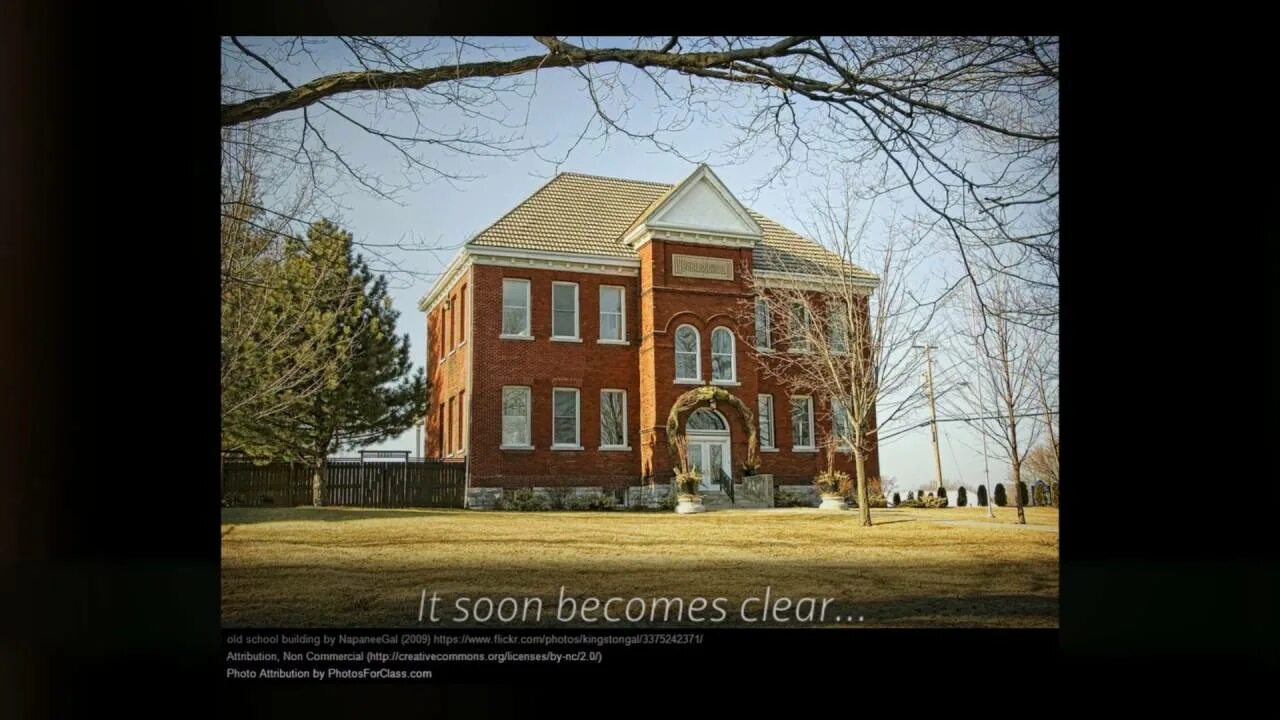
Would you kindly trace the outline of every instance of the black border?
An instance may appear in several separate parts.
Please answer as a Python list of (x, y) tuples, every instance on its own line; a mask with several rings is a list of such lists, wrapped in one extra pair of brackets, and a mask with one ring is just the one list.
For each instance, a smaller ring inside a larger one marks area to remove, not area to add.
[[(218, 395), (213, 360), (217, 311), (214, 248), (198, 239), (211, 233), (217, 36), (207, 18), (156, 40), (26, 0), (4, 6), (21, 21), (4, 34), (5, 91), (23, 98), (4, 107), (5, 151), (21, 146), (17, 163), (2, 162), (6, 238), (0, 241), (3, 333), (5, 486), (6, 616), (19, 622), (3, 657), (5, 702), (25, 714), (98, 709), (98, 696), (65, 687), (197, 684), (219, 690), (218, 549), (213, 484)], [(1063, 182), (1064, 187), (1063, 388), (1069, 461), (1089, 493), (1069, 494), (1063, 508), (1061, 650), (1034, 633), (943, 631), (914, 634), (861, 632), (831, 644), (821, 635), (759, 633), (739, 657), (776, 657), (793, 664), (829, 651), (882, 667), (915, 654), (948, 659), (953, 668), (1042, 663), (1062, 671), (1157, 669), (1169, 679), (1188, 678), (1204, 659), (1244, 683), (1244, 673), (1275, 668), (1276, 578), (1267, 534), (1275, 431), (1277, 269), (1270, 119), (1249, 73), (1267, 68), (1260, 42), (1241, 35), (1185, 42), (1177, 36), (1080, 33), (1063, 33)], [(370, 7), (251, 3), (218, 5), (221, 28), (269, 30), (308, 13), (301, 26), (318, 33), (346, 23), (439, 32), (486, 8), (398, 3), (375, 15)], [(448, 688), (379, 688), (380, 697), (414, 698), (438, 710), (452, 708)], [(513, 695), (486, 693), (491, 709), (507, 708)], [(286, 691), (332, 701), (332, 689)], [(922, 683), (943, 669), (921, 662)], [(517, 25), (527, 17), (507, 9), (503, 22)], [(147, 47), (161, 44), (163, 63)]]

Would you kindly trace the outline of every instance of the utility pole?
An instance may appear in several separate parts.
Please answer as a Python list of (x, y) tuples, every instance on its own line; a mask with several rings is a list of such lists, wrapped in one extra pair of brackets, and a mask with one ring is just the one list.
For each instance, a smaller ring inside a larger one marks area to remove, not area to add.
[(937, 346), (925, 345), (917, 345), (912, 348), (920, 348), (925, 351), (926, 371), (926, 380), (930, 414), (930, 423), (935, 464), (937, 487), (939, 489), (943, 488), (943, 480), (939, 447), (932, 375), (930, 350)]
[(993, 508), (994, 502), (991, 493), (989, 477), (989, 457), (987, 453), (987, 435), (983, 433), (984, 472), (987, 495), (987, 508), (989, 518), (995, 518)]
[(423, 456), (423, 450), (421, 442), (421, 434), (423, 427), (424, 421), (420, 420), (415, 425), (415, 457), (422, 458)]

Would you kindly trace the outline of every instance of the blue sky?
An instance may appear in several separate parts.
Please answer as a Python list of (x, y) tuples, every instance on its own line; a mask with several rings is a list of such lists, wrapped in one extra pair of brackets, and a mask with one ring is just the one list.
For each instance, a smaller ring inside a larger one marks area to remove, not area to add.
[[(598, 122), (559, 167), (548, 159), (563, 156), (582, 132), (593, 111), (583, 80), (567, 70), (540, 72), (531, 98), (505, 97), (509, 107), (500, 110), (528, 142), (547, 143), (547, 148), (513, 157), (481, 158), (431, 151), (424, 156), (445, 173), (477, 176), (464, 182), (432, 181), (399, 194), (396, 202), (374, 196), (350, 182), (341, 183), (341, 222), (361, 241), (374, 244), (424, 242), (437, 250), (389, 250), (391, 258), (415, 276), (402, 273), (393, 278), (392, 300), (400, 313), (398, 331), (409, 335), (416, 364), (423, 365), (424, 317), (416, 303), (458, 250), (454, 249), (527, 197), (559, 170), (674, 183), (692, 172), (696, 165), (646, 143), (616, 134), (602, 139)], [(807, 175), (803, 161), (792, 166), (797, 172), (775, 178), (757, 195), (749, 191), (768, 177), (778, 158), (771, 152), (753, 152), (741, 162), (731, 164), (721, 153), (707, 158), (704, 153), (723, 148), (733, 135), (732, 129), (716, 121), (699, 121), (680, 132), (666, 136), (685, 155), (707, 160), (715, 172), (745, 204), (796, 230), (804, 232), (797, 209), (817, 178)], [(327, 141), (370, 173), (398, 182), (405, 177), (404, 162), (385, 144), (328, 112), (311, 110), (312, 119), (324, 129)], [(934, 469), (929, 430), (924, 426), (885, 441), (881, 448), (881, 475), (896, 477), (901, 494), (933, 482)], [(943, 472), (948, 482), (959, 480), (972, 489), (983, 480), (982, 438), (959, 422), (939, 424)], [(636, 94), (627, 126), (642, 129), (656, 122), (655, 110), (661, 103), (648, 81), (634, 84)], [(956, 275), (948, 253), (938, 252), (921, 270), (920, 282), (931, 284)], [(466, 119), (449, 110), (431, 115), (432, 126), (496, 128), (491, 121)], [(381, 126), (412, 133), (413, 117), (386, 112), (378, 119)], [(955, 363), (943, 354), (935, 360), (935, 382), (940, 390), (953, 382), (947, 368)], [(315, 65), (300, 63), (279, 68), (295, 82), (316, 77)], [(416, 432), (411, 429), (397, 438), (373, 448), (412, 450)], [(1008, 465), (993, 456), (990, 463), (991, 483), (1005, 479)], [(921, 412), (909, 419), (916, 423), (928, 418)], [(327, 65), (321, 56), (321, 70), (338, 69)]]

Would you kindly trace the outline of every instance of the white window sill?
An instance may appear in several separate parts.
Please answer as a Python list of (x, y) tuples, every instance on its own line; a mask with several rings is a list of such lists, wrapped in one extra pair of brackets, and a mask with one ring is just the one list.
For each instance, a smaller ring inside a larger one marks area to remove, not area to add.
[(531, 335), (520, 335), (504, 334), (500, 334), (498, 338), (505, 340), (518, 340), (531, 341), (535, 338)]
[(550, 339), (553, 342), (563, 342), (578, 343), (582, 343), (582, 339), (575, 337), (569, 337), (551, 336)]
[(723, 386), (736, 387), (741, 385), (741, 383), (735, 380), (712, 380), (711, 383), (713, 385)]
[(774, 453), (779, 452), (779, 449), (775, 447), (762, 447), (758, 449), (761, 452), (767, 452)]
[(758, 352), (772, 354), (774, 351), (774, 349), (770, 347), (755, 347), (756, 351)]
[(809, 354), (809, 350), (805, 349), (806, 350), (798, 350), (790, 349), (785, 352), (792, 354)]
[(535, 450), (534, 446), (530, 445), (500, 445), (499, 448), (501, 450), (521, 450), (526, 451)]
[(629, 346), (630, 342), (627, 340), (605, 339), (598, 339), (597, 342), (599, 344), (606, 345), (610, 345)]
[(568, 445), (552, 445), (550, 450), (557, 451), (581, 451), (585, 448), (579, 445), (574, 446)]
[(815, 453), (819, 450), (815, 447), (793, 447), (791, 452), (802, 453)]
[(699, 379), (677, 379), (673, 382), (676, 384), (687, 385), (703, 385), (702, 381)]
[(601, 446), (597, 449), (600, 451), (614, 451), (621, 452), (630, 451), (633, 449), (629, 446), (617, 446), (612, 445), (608, 446)]

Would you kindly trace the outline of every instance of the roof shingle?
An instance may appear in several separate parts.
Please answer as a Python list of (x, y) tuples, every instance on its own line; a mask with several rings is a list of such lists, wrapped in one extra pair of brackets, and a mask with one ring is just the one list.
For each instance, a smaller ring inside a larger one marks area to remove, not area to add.
[[(634, 251), (620, 239), (641, 215), (677, 186), (671, 184), (571, 173), (559, 174), (493, 224), (470, 240), (466, 246), (478, 249), (488, 247), (618, 257), (634, 257)], [(763, 230), (763, 238), (753, 254), (754, 269), (800, 273), (841, 263), (837, 255), (754, 210), (748, 210)], [(855, 273), (874, 280), (874, 274), (854, 266)]]

